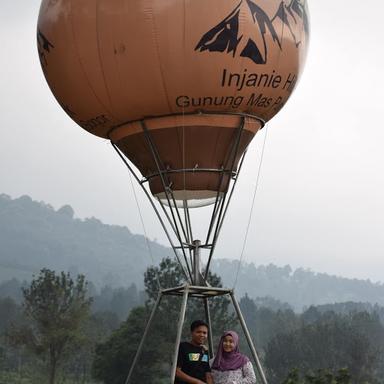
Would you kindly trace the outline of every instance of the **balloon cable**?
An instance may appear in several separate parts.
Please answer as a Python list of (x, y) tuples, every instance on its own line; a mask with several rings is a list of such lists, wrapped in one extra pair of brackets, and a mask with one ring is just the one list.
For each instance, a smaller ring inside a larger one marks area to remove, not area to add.
[(252, 219), (255, 202), (256, 197), (258, 189), (264, 155), (266, 143), (268, 132), (268, 128), (266, 125), (265, 129), (265, 133), (262, 148), (260, 159), (255, 185), (252, 202), (251, 209), (249, 215), (246, 231), (243, 243), (239, 261), (237, 268), (237, 270), (235, 280), (233, 287), (233, 290), (237, 284), (239, 274), (247, 242), (250, 226)]
[[(153, 266), (155, 266), (155, 262), (152, 250), (150, 246), (144, 221), (143, 217), (138, 200), (131, 173), (129, 172), (128, 172), (132, 190), (136, 204), (139, 215), (143, 230), (146, 243), (152, 262)], [(156, 276), (159, 292), (162, 288), (161, 283), (160, 284), (159, 272), (157, 268), (156, 269)]]

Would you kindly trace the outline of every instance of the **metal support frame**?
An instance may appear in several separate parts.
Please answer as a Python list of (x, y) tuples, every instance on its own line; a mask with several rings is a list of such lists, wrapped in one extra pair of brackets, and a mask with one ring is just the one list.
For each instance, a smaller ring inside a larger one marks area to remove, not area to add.
[(212, 325), (210, 313), (209, 304), (209, 299), (206, 297), (204, 297), (204, 305), (206, 321), (208, 325), (209, 329), (208, 330), (208, 337), (209, 355), (211, 359), (214, 355), (213, 338), (213, 336)]
[(200, 262), (200, 253), (201, 241), (199, 240), (194, 240), (193, 243), (194, 247), (192, 251), (192, 258), (193, 266), (192, 264), (193, 280), (193, 284), (197, 286), (201, 285), (201, 281)]
[(175, 348), (172, 365), (171, 374), (171, 384), (173, 384), (175, 380), (177, 365), (178, 355), (179, 345), (181, 341), (182, 332), (185, 316), (189, 291), (188, 290), (188, 286), (186, 286), (183, 293), (183, 297), (181, 309), (179, 317), (177, 333)]
[(153, 319), (160, 305), (161, 300), (163, 296), (181, 296), (182, 300), (177, 327), (177, 332), (173, 357), (172, 362), (170, 380), (170, 384), (174, 384), (177, 366), (177, 362), (179, 346), (181, 339), (188, 299), (189, 297), (193, 297), (202, 299), (204, 303), (206, 318), (209, 329), (209, 336), (208, 338), (210, 357), (213, 357), (213, 342), (211, 320), (208, 301), (212, 298), (220, 296), (229, 295), (235, 310), (238, 319), (249, 347), (258, 373), (261, 380), (262, 384), (268, 384), (254, 344), (251, 337), (245, 322), (239, 305), (232, 290), (224, 288), (209, 287), (195, 286), (186, 284), (181, 286), (160, 290), (158, 297), (155, 303), (141, 340), (135, 356), (130, 367), (128, 375), (125, 384), (137, 384), (131, 382), (132, 375), (137, 364), (150, 328)]
[(250, 349), (254, 360), (256, 365), (257, 370), (259, 374), (263, 384), (267, 384), (267, 381), (261, 365), (261, 364), (251, 337), (247, 327), (238, 303), (234, 295), (233, 291), (231, 291), (230, 294), (232, 301), (233, 304), (245, 336), (247, 340)]
[(151, 313), (150, 317), (148, 321), (141, 340), (137, 350), (133, 361), (126, 380), (124, 384), (128, 384), (130, 380), (133, 373), (134, 367), (136, 366), (137, 362), (142, 350), (145, 341), (153, 319), (162, 298), (162, 292), (160, 291)]
[[(213, 356), (213, 342), (209, 304), (209, 299), (217, 296), (226, 295), (230, 296), (238, 318), (255, 362), (256, 367), (263, 384), (267, 383), (260, 361), (241, 312), (232, 290), (221, 288), (211, 287), (207, 281), (211, 262), (220, 232), (234, 191), (243, 162), (245, 154), (240, 155), (239, 150), (246, 118), (257, 120), (263, 128), (265, 122), (261, 119), (255, 116), (243, 113), (226, 113), (200, 112), (187, 114), (190, 115), (215, 115), (215, 114), (240, 116), (240, 122), (227, 153), (224, 163), (219, 169), (197, 168), (170, 169), (163, 163), (151, 133), (146, 124), (146, 118), (139, 121), (146, 141), (149, 152), (156, 167), (156, 171), (142, 178), (125, 157), (116, 144), (111, 141), (112, 146), (144, 192), (156, 214), (173, 250), (176, 258), (182, 269), (186, 281), (185, 285), (160, 290), (135, 356), (131, 365), (125, 384), (129, 384), (135, 367), (137, 363), (154, 317), (158, 309), (163, 296), (182, 296), (182, 303), (179, 316), (176, 340), (171, 372), (171, 384), (173, 384), (176, 375), (178, 351), (189, 297), (194, 297), (203, 299), (206, 320), (209, 326), (209, 346), (210, 356)], [(188, 201), (184, 200), (181, 207), (177, 206), (169, 176), (175, 173), (186, 173), (203, 172), (217, 173), (219, 177), (216, 196), (207, 230), (205, 241), (194, 240), (193, 229)], [(152, 196), (148, 188), (149, 182), (154, 177), (159, 177), (165, 197), (165, 202)], [(201, 263), (201, 253), (202, 249), (210, 251), (203, 274), (200, 269)], [(239, 155), (241, 159), (238, 166), (236, 164)], [(159, 210), (156, 202), (161, 206)]]

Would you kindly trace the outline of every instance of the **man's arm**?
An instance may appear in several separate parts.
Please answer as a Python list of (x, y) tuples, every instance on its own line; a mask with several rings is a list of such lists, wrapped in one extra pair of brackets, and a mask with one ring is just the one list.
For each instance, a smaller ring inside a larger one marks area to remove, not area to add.
[[(190, 384), (206, 384), (200, 380), (196, 378), (194, 378), (188, 375), (181, 370), (181, 368), (177, 367), (176, 372), (176, 376), (177, 378)], [(213, 384), (213, 381), (207, 381), (208, 384)]]
[(210, 372), (207, 372), (206, 375), (206, 383), (209, 384), (214, 384), (213, 381), (213, 380), (212, 376)]

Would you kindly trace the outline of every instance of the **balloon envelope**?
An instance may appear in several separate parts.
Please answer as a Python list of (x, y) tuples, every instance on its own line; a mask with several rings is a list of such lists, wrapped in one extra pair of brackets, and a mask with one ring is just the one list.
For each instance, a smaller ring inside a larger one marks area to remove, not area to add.
[[(148, 180), (153, 194), (164, 199), (164, 179), (177, 200), (208, 201), (219, 193), (226, 191), (231, 174), (255, 133), (282, 108), (290, 96), (300, 75), (306, 54), (308, 38), (308, 14), (305, 1), (299, 0), (191, 0), (187, 1), (173, 0), (42, 0), (37, 31), (38, 48), (42, 67), (49, 86), (62, 107), (75, 122), (93, 134), (112, 140)], [(224, 177), (218, 171), (229, 168)]]

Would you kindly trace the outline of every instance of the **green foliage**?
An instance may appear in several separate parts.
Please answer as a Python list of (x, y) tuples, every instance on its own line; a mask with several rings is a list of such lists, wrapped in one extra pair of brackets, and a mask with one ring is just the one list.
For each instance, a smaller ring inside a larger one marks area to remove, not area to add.
[[(265, 356), (265, 363), (272, 383), (280, 383), (287, 374), (289, 367), (297, 367), (303, 372), (308, 372), (326, 368), (334, 370), (340, 367), (348, 367), (351, 377), (351, 383), (361, 384), (365, 382), (376, 383), (375, 378), (380, 377), (380, 370), (382, 370), (382, 349), (384, 333), (384, 329), (377, 316), (364, 313), (351, 314), (347, 316), (337, 315), (331, 311), (320, 315), (313, 309), (308, 313), (303, 314), (302, 318), (304, 322), (300, 327), (292, 331), (281, 331), (268, 343)], [(306, 379), (310, 381), (310, 376)]]
[(315, 373), (309, 373), (304, 376), (304, 378), (300, 378), (299, 369), (293, 369), (289, 374), (282, 384), (351, 384), (351, 378), (349, 374), (347, 369), (341, 369), (335, 374), (327, 370), (319, 370)]
[(68, 351), (67, 357), (63, 365), (62, 371), (66, 378), (71, 378), (82, 383), (90, 379), (91, 368), (94, 357), (95, 349), (96, 345), (106, 340), (109, 335), (119, 326), (119, 321), (116, 315), (110, 312), (101, 312), (90, 315), (82, 325), (80, 332), (81, 332), (82, 337), (72, 344)]
[(248, 327), (251, 333), (256, 341), (259, 348), (265, 348), (270, 340), (278, 333), (283, 332), (290, 332), (299, 328), (300, 326), (300, 318), (294, 313), (292, 309), (285, 309), (286, 307), (282, 305), (281, 309), (274, 310), (265, 306), (257, 305), (255, 300), (253, 300), (246, 294), (240, 301), (240, 306)]
[[(106, 342), (98, 345), (93, 363), (93, 371), (94, 377), (106, 384), (119, 384), (124, 383), (127, 375), (130, 364), (133, 360), (138, 344), (144, 331), (145, 326), (149, 316), (149, 309), (145, 307), (139, 307), (132, 310), (128, 318), (111, 336)], [(161, 337), (150, 337), (147, 340), (143, 358), (149, 363), (145, 367), (139, 364), (132, 381), (143, 384), (150, 384), (155, 383), (155, 379), (161, 372), (161, 365), (158, 352), (161, 350), (160, 345), (164, 346)]]
[[(301, 315), (296, 314), (284, 304), (267, 297), (255, 300), (245, 295), (240, 303), (252, 335), (268, 368), (269, 384), (289, 383), (294, 384), (330, 384), (378, 384), (384, 375), (383, 352), (383, 329), (380, 319), (383, 310), (380, 306), (371, 307), (357, 303), (350, 303), (311, 307)], [(90, 372), (92, 361), (95, 376), (107, 383), (120, 383), (127, 373), (157, 294), (157, 273), (163, 287), (184, 283), (178, 264), (170, 260), (164, 260), (159, 267), (148, 268), (146, 276), (146, 305), (132, 310), (127, 320), (118, 328), (123, 311), (115, 311), (125, 299), (132, 304), (140, 297), (134, 286), (122, 289), (105, 287), (96, 298), (98, 311), (86, 319), (78, 331), (78, 336), (67, 345), (56, 381), (70, 384), (90, 382)], [(31, 320), (23, 320), (21, 308), (11, 299), (0, 299), (0, 384), (38, 384), (46, 382), (42, 374), (47, 371), (47, 353), (31, 354), (24, 348), (12, 348), (6, 335), (11, 324), (31, 325)], [(169, 380), (169, 369), (174, 349), (175, 327), (180, 306), (180, 298), (166, 297), (152, 327), (134, 378), (139, 384), (163, 384), (162, 380)], [(228, 301), (214, 301), (211, 306), (215, 335), (219, 336), (221, 328), (233, 328), (233, 318), (228, 312)], [(200, 301), (191, 299), (183, 337), (188, 337), (190, 320), (204, 316)], [(334, 372), (341, 366), (349, 366), (349, 376)], [(211, 285), (221, 286), (221, 281), (217, 276), (211, 275)], [(296, 365), (303, 374), (293, 372), (287, 377), (289, 370)], [(365, 308), (371, 309), (372, 313), (364, 312)], [(260, 347), (267, 350), (266, 357)], [(330, 371), (318, 370), (329, 367)], [(95, 343), (99, 344), (95, 354)], [(276, 364), (271, 370), (270, 363)], [(30, 351), (37, 351), (29, 346)], [(336, 314), (333, 309), (341, 312)]]
[(99, 294), (93, 294), (92, 312), (104, 312), (108, 311), (116, 314), (120, 322), (126, 320), (127, 317), (131, 309), (144, 302), (140, 297), (140, 296), (135, 284), (131, 284), (129, 287), (125, 288), (126, 287), (113, 288), (110, 286), (104, 286), (101, 290)]
[(59, 362), (63, 359), (70, 346), (82, 339), (81, 326), (89, 315), (91, 300), (87, 296), (87, 284), (83, 275), (79, 275), (75, 282), (69, 275), (63, 272), (59, 275), (48, 269), (43, 269), (37, 277), (33, 279), (29, 287), (23, 289), (24, 302), (23, 307), (27, 323), (14, 329), (11, 335), (14, 344), (25, 346), (43, 361), (48, 360), (49, 382), (51, 384), (55, 382), (56, 373)]

